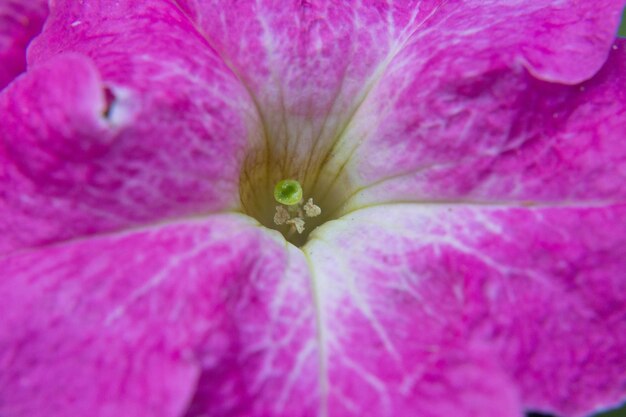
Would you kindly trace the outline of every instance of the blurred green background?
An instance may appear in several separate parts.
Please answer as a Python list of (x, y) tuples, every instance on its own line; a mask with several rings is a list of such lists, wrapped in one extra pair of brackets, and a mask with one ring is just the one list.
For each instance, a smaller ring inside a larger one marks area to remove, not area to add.
[(626, 37), (626, 10), (625, 8), (622, 20), (622, 23), (619, 31), (619, 35), (622, 37)]
[(626, 417), (626, 406), (622, 408), (621, 409), (610, 412), (595, 415), (598, 417)]

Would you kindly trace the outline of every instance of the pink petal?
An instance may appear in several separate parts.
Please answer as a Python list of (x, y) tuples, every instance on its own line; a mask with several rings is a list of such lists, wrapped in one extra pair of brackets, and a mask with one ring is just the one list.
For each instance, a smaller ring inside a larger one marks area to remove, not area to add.
[[(626, 41), (617, 41), (608, 60), (600, 72), (590, 80), (575, 86), (551, 84), (536, 79), (523, 68), (509, 68), (509, 64), (496, 61), (457, 62), (453, 56), (442, 56), (421, 67), (417, 66), (419, 46), (407, 50), (364, 103), (353, 127), (339, 144), (328, 172), (337, 177), (338, 171), (355, 186), (349, 197), (348, 208), (393, 201), (467, 200), (478, 201), (622, 201), (626, 194), (626, 146), (622, 139), (626, 134), (625, 84)], [(336, 181), (337, 190), (342, 187), (341, 181)]]
[[(408, 6), (399, 6), (397, 10), (364, 2), (357, 4), (353, 2), (248, 0), (226, 2), (218, 0), (181, 0), (180, 4), (242, 80), (257, 104), (268, 140), (264, 150), (268, 156), (266, 162), (270, 167), (281, 166), (281, 178), (300, 177), (306, 190), (314, 186), (319, 169), (336, 139), (345, 129), (367, 90), (380, 74), (390, 50), (409, 22)], [(412, 17), (416, 22), (424, 19), (429, 14), (427, 10)], [(398, 18), (398, 26), (389, 25)]]
[(357, 211), (317, 230), (303, 253), (253, 228), (237, 215), (219, 215), (203, 221), (178, 223), (16, 253), (0, 260), (1, 321), (0, 326), (0, 414), (10, 416), (68, 415), (139, 416), (151, 409), (158, 416), (239, 415), (292, 416), (421, 415), (431, 417), (490, 415), (517, 416), (523, 407), (557, 412), (565, 416), (580, 416), (625, 398), (626, 290), (622, 274), (626, 267), (625, 206), (606, 208), (565, 207), (536, 209), (401, 205)]
[[(591, 78), (604, 61), (622, 4), (539, 1), (513, 7), (479, 2), (384, 6), (296, 2), (182, 2), (180, 11), (169, 2), (56, 1), (47, 30), (29, 51), (30, 72), (0, 95), (0, 110), (10, 118), (0, 129), (0, 251), (21, 249), (0, 259), (0, 369), (0, 416), (144, 416), (316, 416), (518, 416), (522, 407), (579, 416), (624, 400), (626, 291), (622, 272), (626, 269), (625, 207), (609, 204), (624, 199), (621, 168), (608, 170), (606, 161), (622, 163), (618, 135), (623, 135), (615, 72), (621, 69), (618, 52), (581, 96), (579, 88), (550, 85), (546, 82), (575, 83)], [(250, 90), (274, 150), (329, 163), (321, 178), (343, 172), (354, 187), (367, 187), (407, 172), (411, 181), (391, 182), (354, 200), (359, 205), (400, 199), (460, 198), (555, 201), (560, 207), (398, 206), (352, 212), (316, 231), (304, 254), (229, 215), (29, 249), (24, 246), (67, 239), (169, 217), (235, 208), (241, 158), (259, 125), (250, 98), (209, 44), (215, 47)], [(556, 124), (538, 117), (551, 109), (593, 117), (582, 125)], [(551, 165), (540, 158), (555, 147), (574, 163)], [(500, 157), (516, 140), (533, 145), (523, 156)], [(51, 108), (40, 120), (21, 110)], [(583, 126), (595, 131), (574, 137)], [(540, 140), (547, 132), (557, 140)]]
[(40, 32), (47, 14), (47, 0), (0, 0), (0, 91), (16, 77), (26, 69), (26, 49), (30, 41)]
[(189, 221), (126, 233), (70, 242), (44, 249), (24, 251), (0, 259), (0, 367), (0, 413), (3, 417), (148, 416), (314, 416), (319, 402), (315, 313), (311, 300), (306, 263), (301, 252), (268, 235), (239, 215), (217, 215), (201, 221)]
[(239, 204), (238, 181), (241, 159), (250, 139), (248, 125), (254, 117), (248, 97), (240, 84), (177, 7), (167, 3), (125, 2), (101, 3), (68, 1), (53, 1), (49, 20), (44, 32), (29, 49), (29, 73), (0, 94), (0, 111), (5, 118), (0, 128), (0, 252), (168, 218), (237, 208)]
[[(439, 1), (348, 2), (248, 0), (224, 3), (216, 0), (181, 0), (182, 8), (193, 19), (247, 85), (258, 104), (271, 141), (268, 146), (277, 160), (287, 159), (285, 177), (305, 169), (305, 187), (316, 187), (321, 195), (334, 184), (337, 194), (348, 188), (354, 191), (390, 177), (459, 158), (483, 134), (485, 144), (470, 149), (475, 152), (506, 135), (511, 117), (504, 109), (493, 115), (499, 106), (514, 106), (513, 113), (519, 108), (515, 99), (526, 89), (520, 74), (528, 78), (527, 70), (541, 80), (572, 84), (591, 78), (605, 61), (616, 32), (624, 2), (608, 0), (593, 3), (545, 0), (529, 2)], [(410, 192), (412, 187), (407, 186), (397, 193)]]
[[(352, 98), (375, 71), (383, 69), (389, 61), (403, 55), (406, 48), (420, 47), (420, 65), (431, 59), (438, 60), (441, 56), (478, 61), (485, 58), (477, 54), (484, 53), (505, 62), (520, 61), (541, 78), (573, 83), (586, 79), (598, 70), (606, 58), (609, 46), (615, 36), (624, 2), (607, 0), (586, 4), (572, 0), (564, 1), (544, 0), (513, 5), (479, 1), (449, 2), (438, 0), (377, 2), (367, 1), (356, 4), (341, 2), (314, 2), (295, 0), (280, 2), (271, 0), (230, 2), (227, 6), (217, 0), (179, 0), (180, 4), (190, 17), (198, 22), (215, 45), (258, 95), (261, 102), (282, 100), (289, 112), (303, 111), (315, 115), (314, 108), (326, 115), (334, 100)], [(268, 83), (277, 83), (278, 89), (268, 87)], [(297, 103), (306, 104), (306, 108), (298, 107)]]
[[(341, 409), (355, 408), (345, 415), (472, 415), (520, 415), (514, 411), (516, 395), (526, 409), (550, 412), (564, 417), (583, 416), (626, 400), (626, 269), (626, 206), (596, 207), (574, 206), (528, 208), (399, 204), (356, 211), (313, 232), (313, 241), (305, 247), (314, 268), (327, 356), (331, 404)], [(403, 414), (392, 407), (405, 403), (411, 412)]]

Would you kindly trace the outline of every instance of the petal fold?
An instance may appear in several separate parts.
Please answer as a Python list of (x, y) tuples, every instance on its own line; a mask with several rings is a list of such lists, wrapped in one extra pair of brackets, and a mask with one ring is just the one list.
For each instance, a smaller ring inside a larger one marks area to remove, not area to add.
[[(1, 93), (0, 105), (8, 120), (1, 127), (3, 178), (0, 187), (0, 252), (153, 222), (165, 219), (233, 209), (239, 206), (238, 183), (242, 159), (251, 137), (249, 129), (255, 116), (248, 97), (239, 82), (176, 6), (168, 2), (138, 2), (56, 1), (51, 4), (50, 17), (44, 31), (29, 48), (29, 72), (15, 85)], [(76, 62), (77, 72), (71, 70), (72, 62)]]

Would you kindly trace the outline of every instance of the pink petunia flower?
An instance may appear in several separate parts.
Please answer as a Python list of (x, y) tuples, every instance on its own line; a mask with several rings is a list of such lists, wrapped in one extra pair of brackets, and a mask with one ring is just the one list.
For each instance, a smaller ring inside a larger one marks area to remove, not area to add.
[[(626, 42), (614, 40), (624, 0), (50, 0), (0, 0), (0, 417), (518, 417), (531, 410), (571, 417), (588, 415), (626, 400)], [(294, 205), (275, 197), (275, 186), (288, 178), (303, 190)]]

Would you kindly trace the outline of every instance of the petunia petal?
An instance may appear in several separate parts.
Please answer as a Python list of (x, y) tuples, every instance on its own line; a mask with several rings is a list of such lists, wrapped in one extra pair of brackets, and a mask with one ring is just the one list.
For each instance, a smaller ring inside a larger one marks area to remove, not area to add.
[(513, 71), (501, 66), (476, 67), (480, 62), (474, 62), (473, 74), (449, 72), (436, 78), (422, 72), (399, 69), (388, 77), (371, 96), (362, 116), (370, 114), (370, 121), (363, 125), (366, 137), (347, 162), (344, 171), (359, 186), (352, 194), (347, 208), (392, 201), (440, 200), (557, 202), (578, 201), (623, 201), (626, 196), (626, 145), (622, 139), (626, 133), (626, 75), (626, 41), (618, 40), (614, 45), (610, 57), (600, 72), (590, 80), (575, 86), (556, 85), (537, 80), (523, 70)]
[[(180, 0), (183, 9), (204, 30), (205, 35), (243, 80), (259, 105), (268, 138), (268, 152), (281, 162), (286, 159), (283, 176), (303, 175), (305, 188), (317, 187), (316, 195), (328, 190), (356, 190), (391, 176), (437, 162), (425, 157), (411, 164), (403, 159), (403, 152), (418, 158), (410, 147), (424, 146), (427, 152), (450, 151), (448, 157), (458, 158), (465, 149), (450, 141), (472, 144), (491, 121), (499, 124), (485, 141), (507, 130), (510, 117), (502, 117), (503, 111), (476, 123), (475, 134), (467, 122), (488, 114), (497, 105), (508, 106), (524, 87), (518, 75), (528, 70), (539, 79), (569, 84), (587, 80), (595, 74), (605, 61), (616, 32), (624, 2), (607, 0), (587, 4), (579, 1), (488, 2), (471, 0), (450, 2), (439, 0), (374, 2), (282, 1), (264, 0), (254, 1)], [(359, 145), (365, 141), (366, 147), (360, 155)], [(351, 161), (355, 148), (359, 154)]]
[(0, 413), (9, 417), (54, 415), (143, 416), (147, 411), (156, 416), (239, 415), (290, 416), (422, 415), (430, 417), (490, 415), (518, 416), (522, 406), (577, 417), (624, 398), (626, 288), (622, 274), (626, 264), (626, 234), (621, 220), (626, 208), (555, 208), (419, 207), (408, 205), (361, 210), (317, 230), (302, 254), (235, 215), (217, 215), (206, 220), (190, 221), (15, 253), (0, 259), (0, 294), (2, 298), (0, 332)]
[(29, 48), (29, 72), (0, 94), (0, 112), (4, 117), (0, 130), (0, 252), (174, 217), (237, 208), (239, 204), (238, 183), (241, 159), (251, 137), (248, 127), (254, 117), (249, 98), (243, 88), (177, 7), (167, 2), (77, 2), (53, 1), (45, 30)]
[(176, 223), (15, 253), (0, 259), (0, 369), (0, 413), (3, 417), (148, 416), (315, 416), (319, 405), (318, 366), (315, 320), (306, 262), (301, 252), (257, 228), (240, 215), (216, 215), (203, 220)]
[[(526, 410), (538, 410), (564, 416), (583, 416), (626, 400), (626, 296), (626, 243), (625, 206), (599, 207), (580, 206), (529, 208), (446, 205), (400, 205), (359, 210), (313, 232), (313, 240), (304, 249), (314, 264), (316, 290), (322, 305), (320, 321), (325, 332), (331, 403), (354, 407), (352, 415), (367, 415), (367, 410), (377, 410), (370, 415), (453, 415), (435, 411), (428, 405), (457, 406), (454, 415), (509, 415), (517, 396)], [(400, 414), (389, 405), (413, 402), (413, 413)], [(478, 383), (472, 369), (482, 365), (483, 377)], [(483, 396), (492, 398), (494, 410)], [(365, 393), (373, 400), (363, 403)]]
[[(254, 166), (254, 171), (262, 171), (266, 164), (269, 177), (266, 181), (268, 188), (280, 179), (294, 177), (301, 181), (307, 193), (317, 184), (317, 174), (334, 142), (340, 136), (372, 84), (379, 78), (392, 48), (405, 30), (411, 17), (406, 7), (400, 7), (398, 18), (403, 21), (396, 28), (388, 22), (394, 19), (394, 10), (364, 2), (296, 1), (251, 0), (237, 1), (201, 0), (179, 0), (181, 5), (237, 74), (250, 92), (258, 106), (266, 139), (259, 151), (266, 155), (260, 167)], [(420, 11), (412, 18), (417, 21), (427, 18), (428, 11)]]
[[(319, 230), (305, 251), (311, 259), (320, 306), (320, 325), (327, 378), (326, 383), (328, 416), (421, 416), (430, 417), (463, 416), (519, 416), (522, 409), (516, 388), (485, 344), (465, 337), (462, 321), (448, 312), (433, 309), (445, 299), (424, 299), (428, 295), (416, 286), (422, 277), (392, 259), (400, 259), (410, 247), (398, 244), (386, 232), (375, 234), (360, 218), (344, 228), (340, 225)], [(383, 245), (394, 245), (382, 257), (379, 251)], [(367, 238), (372, 245), (361, 242), (360, 238)]]
[(31, 0), (27, 1), (17, 0), (0, 0), (0, 91), (16, 77), (26, 69), (26, 49), (32, 38), (40, 32), (47, 14), (47, 0)]

